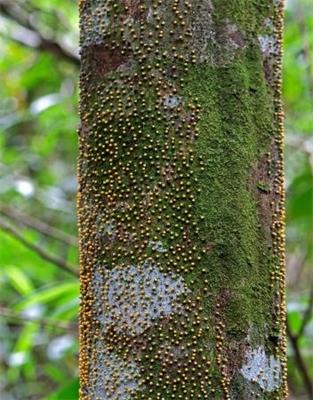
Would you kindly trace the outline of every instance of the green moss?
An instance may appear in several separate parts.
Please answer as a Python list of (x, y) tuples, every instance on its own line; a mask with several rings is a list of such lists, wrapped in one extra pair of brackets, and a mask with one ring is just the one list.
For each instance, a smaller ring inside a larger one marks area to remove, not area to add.
[(203, 159), (204, 169), (195, 168), (195, 177), (201, 192), (196, 200), (196, 213), (205, 216), (201, 231), (201, 237), (213, 243), (212, 250), (202, 259), (202, 264), (207, 270), (210, 283), (210, 290), (217, 295), (227, 287), (231, 288), (230, 300), (225, 310), (225, 318), (229, 334), (238, 338), (246, 336), (250, 325), (260, 330), (261, 339), (266, 325), (268, 305), (271, 301), (271, 291), (268, 284), (270, 266), (266, 242), (258, 226), (259, 222), (256, 204), (252, 194), (248, 189), (247, 183), (252, 167), (267, 149), (273, 136), (273, 121), (272, 98), (268, 91), (261, 65), (259, 50), (249, 46), (236, 60), (224, 67), (216, 67), (204, 65), (192, 68), (187, 80), (186, 96), (197, 96), (202, 110), (199, 126), (200, 135), (194, 147), (199, 161)]
[(255, 35), (260, 29), (264, 20), (273, 14), (274, 1), (268, 0), (264, 1), (254, 0), (239, 0), (235, 1), (223, 0), (213, 0), (215, 12), (214, 19), (218, 24), (227, 19), (232, 23), (237, 24), (246, 34), (251, 33)]

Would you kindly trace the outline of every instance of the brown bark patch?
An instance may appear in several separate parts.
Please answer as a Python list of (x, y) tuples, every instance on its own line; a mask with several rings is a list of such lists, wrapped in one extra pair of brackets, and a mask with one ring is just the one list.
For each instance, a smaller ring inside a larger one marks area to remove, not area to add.
[(252, 194), (257, 203), (258, 210), (259, 214), (260, 222), (264, 230), (267, 242), (272, 245), (271, 227), (272, 225), (273, 209), (275, 202), (276, 195), (274, 189), (275, 167), (277, 159), (277, 151), (275, 142), (273, 141), (269, 152), (265, 154), (252, 166), (250, 174), (248, 178), (248, 189)]
[(239, 370), (244, 362), (245, 358), (245, 354), (248, 348), (248, 344), (245, 338), (240, 340), (237, 340), (232, 342), (228, 342), (226, 345), (225, 353), (227, 354), (227, 357), (230, 362), (228, 363), (227, 368), (228, 376), (232, 379), (234, 376)]
[(120, 51), (115, 49), (114, 51), (109, 49), (105, 46), (99, 45), (95, 45), (88, 49), (90, 53), (89, 58), (91, 66), (91, 70), (98, 75), (104, 75), (109, 72), (116, 70), (116, 69), (127, 61), (127, 56)]
[(139, 20), (145, 18), (146, 14), (146, 10), (144, 9), (143, 4), (144, 2), (140, 0), (123, 0), (124, 5), (126, 10), (128, 14), (136, 20)]
[(230, 46), (233, 48), (243, 48), (245, 45), (244, 37), (243, 35), (236, 26), (237, 25), (231, 24), (226, 24), (225, 29), (225, 34), (227, 37), (229, 41)]
[(216, 300), (216, 304), (217, 310), (221, 311), (223, 313), (231, 297), (231, 293), (230, 289), (225, 289), (222, 289), (218, 295)]
[(223, 336), (222, 340), (220, 335), (219, 337), (217, 349), (222, 361), (220, 368), (222, 375), (227, 377), (230, 382), (238, 372), (244, 361), (246, 349), (248, 348), (248, 344), (246, 338), (230, 338), (227, 334), (227, 321), (224, 316), (226, 310), (232, 298), (232, 294), (230, 289), (224, 288), (219, 293), (216, 298), (215, 321), (216, 329), (216, 333)]

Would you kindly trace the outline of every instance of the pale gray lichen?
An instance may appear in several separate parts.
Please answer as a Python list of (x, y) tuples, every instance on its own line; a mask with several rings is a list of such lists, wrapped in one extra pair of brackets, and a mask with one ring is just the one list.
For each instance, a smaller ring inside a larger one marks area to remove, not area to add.
[[(107, 347), (105, 340), (107, 330), (112, 329), (117, 333), (134, 336), (143, 332), (152, 325), (155, 320), (163, 316), (168, 316), (175, 312), (182, 311), (182, 306), (179, 302), (178, 297), (189, 290), (184, 283), (182, 278), (175, 275), (162, 273), (155, 262), (146, 260), (141, 266), (132, 265), (118, 267), (110, 270), (103, 266), (97, 265), (92, 280), (93, 297), (95, 316), (99, 323), (99, 336), (95, 337), (94, 350), (90, 360), (90, 386), (86, 393), (91, 400), (127, 400), (132, 398), (135, 392), (144, 389), (144, 384), (141, 378), (140, 370), (133, 358), (123, 359)], [(177, 349), (177, 358), (182, 357), (181, 351)]]
[(98, 299), (97, 304), (100, 308), (101, 312), (98, 317), (103, 333), (112, 327), (116, 332), (134, 336), (140, 334), (150, 327), (155, 320), (163, 316), (168, 316), (173, 313), (181, 311), (182, 307), (178, 301), (178, 297), (183, 294), (189, 292), (181, 277), (177, 277), (173, 274), (168, 274), (162, 273), (154, 262), (146, 261), (140, 266), (132, 265), (114, 268), (113, 270), (105, 270), (102, 281), (103, 289), (99, 285), (98, 281), (101, 275), (95, 276), (94, 283), (95, 294)]
[(281, 383), (281, 362), (272, 355), (267, 355), (265, 351), (263, 346), (260, 346), (256, 348), (248, 348), (245, 354), (245, 364), (241, 367), (240, 372), (244, 377), (244, 378), (253, 383), (257, 383), (264, 391), (271, 392), (279, 388)]
[(263, 22), (259, 33), (257, 37), (257, 42), (259, 46), (263, 61), (264, 70), (266, 79), (270, 84), (274, 84), (275, 80), (275, 68), (276, 60), (280, 52), (280, 48), (275, 31), (275, 26), (272, 18), (266, 18)]
[(114, 233), (115, 227), (113, 223), (112, 222), (108, 222), (104, 225), (103, 229), (104, 227), (104, 232), (108, 234), (108, 235), (112, 235)]
[(136, 363), (132, 361), (126, 361), (113, 352), (108, 350), (105, 346), (102, 341), (98, 341), (95, 347), (95, 356), (91, 358), (91, 369), (90, 388), (88, 391), (89, 398), (92, 400), (127, 400), (132, 398), (135, 392), (143, 388), (143, 384), (140, 377), (140, 370)]
[(207, 0), (202, 2), (191, 10), (190, 19), (192, 30), (192, 40), (191, 47), (196, 51), (198, 58), (200, 62), (210, 61), (212, 62), (213, 53), (209, 50), (211, 46), (216, 44), (216, 33), (213, 21), (213, 5), (211, 0)]
[(160, 253), (164, 253), (167, 252), (167, 249), (166, 249), (161, 241), (150, 241), (149, 243), (149, 247), (151, 247), (153, 251), (154, 250)]
[(147, 15), (146, 20), (148, 23), (153, 23), (154, 21), (153, 15), (153, 11), (152, 7), (149, 7)]
[(259, 43), (261, 51), (263, 55), (263, 57), (268, 57), (274, 54), (275, 50), (276, 43), (275, 38), (271, 35), (259, 35), (258, 38)]
[(201, 63), (206, 62), (215, 65), (225, 65), (229, 64), (239, 51), (245, 47), (245, 34), (241, 31), (239, 26), (233, 22), (227, 19), (218, 24), (214, 21), (214, 6), (211, 0), (201, 1), (197, 6), (194, 7), (189, 16), (192, 33), (190, 46), (195, 53), (197, 61)]
[(85, 14), (84, 19), (81, 20), (81, 46), (98, 45), (103, 44), (105, 39), (105, 33), (110, 24), (110, 19), (108, 15), (108, 9), (105, 9), (105, 4), (100, 0), (95, 0), (91, 2), (87, 10), (85, 10)]
[(164, 106), (172, 109), (178, 107), (182, 102), (182, 98), (178, 96), (170, 95), (169, 95), (164, 98), (163, 103)]
[(116, 228), (115, 224), (111, 221), (108, 221), (104, 223), (102, 221), (103, 216), (102, 215), (98, 215), (96, 223), (97, 225), (97, 229), (96, 236), (97, 240), (101, 243), (106, 242), (111, 242), (115, 241), (117, 232), (116, 233)]

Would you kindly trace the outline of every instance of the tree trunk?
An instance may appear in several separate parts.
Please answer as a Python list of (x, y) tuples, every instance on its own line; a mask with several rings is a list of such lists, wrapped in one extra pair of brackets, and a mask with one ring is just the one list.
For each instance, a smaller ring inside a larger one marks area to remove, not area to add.
[(281, 0), (118, 0), (80, 0), (80, 15), (82, 69), (81, 74), (81, 112), (78, 209), (80, 233), (81, 267), (80, 359), (81, 381), (80, 398), (89, 400), (166, 399), (286, 399), (286, 376), (283, 155), (283, 116), (281, 100), (281, 45), (283, 8)]

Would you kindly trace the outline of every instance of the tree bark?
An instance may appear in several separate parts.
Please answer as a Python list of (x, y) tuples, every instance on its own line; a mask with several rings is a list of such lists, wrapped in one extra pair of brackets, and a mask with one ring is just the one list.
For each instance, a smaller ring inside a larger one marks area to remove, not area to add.
[(191, 2), (179, 0), (80, 0), (81, 51), (81, 111), (78, 206), (81, 262), (80, 361), (80, 398), (84, 400), (165, 399), (286, 399), (286, 372), (283, 147), (283, 116), (281, 98), (281, 54), (283, 5), (281, 0), (195, 0)]

